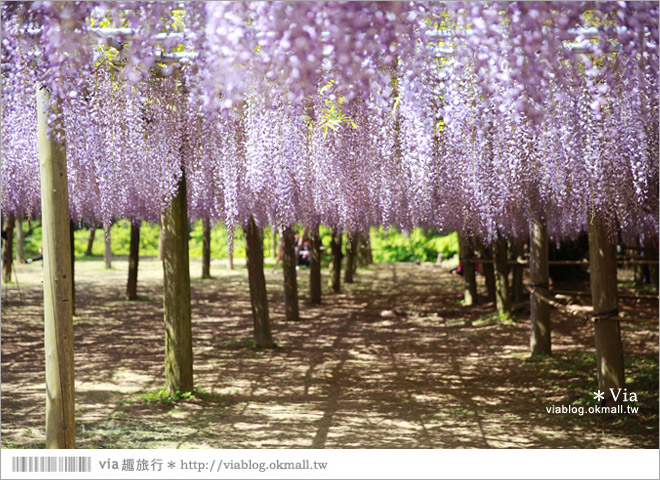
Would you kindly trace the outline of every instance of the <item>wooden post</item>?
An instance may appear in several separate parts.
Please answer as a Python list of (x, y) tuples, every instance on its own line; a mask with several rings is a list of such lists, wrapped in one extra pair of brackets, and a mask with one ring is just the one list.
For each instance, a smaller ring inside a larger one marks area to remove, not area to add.
[(15, 220), (14, 215), (10, 213), (5, 221), (4, 227), (4, 231), (6, 235), (6, 240), (3, 242), (4, 246), (2, 258), (2, 281), (6, 283), (11, 281), (13, 257), (13, 232)]
[(347, 283), (353, 283), (353, 278), (355, 270), (357, 259), (357, 233), (353, 232), (347, 236), (346, 245), (346, 256), (344, 282)]
[(321, 242), (318, 224), (310, 230), (310, 302), (313, 304), (320, 304), (322, 296), (321, 267)]
[[(544, 221), (539, 216), (530, 218), (530, 280), (532, 291), (547, 298), (549, 294), (549, 268), (548, 259), (549, 251), (547, 229)], [(531, 355), (551, 355), (551, 337), (550, 306), (531, 293), (530, 298), (530, 314), (531, 324), (530, 345)]]
[(161, 224), (159, 231), (158, 253), (158, 259), (161, 260), (163, 259), (163, 228)]
[(370, 236), (370, 232), (367, 232), (365, 241), (366, 247), (366, 257), (368, 265), (373, 264), (373, 255), (371, 245)]
[(73, 338), (70, 243), (70, 234), (66, 155), (64, 146), (49, 138), (46, 112), (49, 107), (49, 95), (45, 89), (37, 87), (38, 133), (38, 142), (40, 162), (41, 202), (43, 235), (44, 311), (44, 336), (46, 363), (46, 448), (75, 448), (75, 406)]
[(21, 262), (25, 259), (24, 254), (24, 245), (25, 239), (22, 224), (23, 219), (22, 215), (18, 215), (15, 222), (16, 238), (16, 260)]
[(474, 257), (474, 252), (473, 248), (465, 237), (459, 234), (459, 254), (460, 260), (463, 264), (464, 294), (464, 299), (465, 305), (469, 306), (478, 305), (478, 300), (475, 272), (475, 265), (472, 261)]
[(202, 222), (203, 222), (203, 234), (202, 257), (202, 278), (207, 279), (211, 277), (210, 272), (211, 248), (211, 234), (210, 222), (208, 218), (204, 218)]
[(191, 300), (188, 241), (187, 200), (185, 175), (182, 174), (177, 193), (170, 205), (161, 215), (163, 253), (164, 287), (165, 359), (165, 382), (170, 395), (193, 391), (193, 364), (191, 318)]
[(589, 222), (588, 227), (591, 289), (594, 315), (597, 319), (595, 321), (595, 338), (598, 374), (598, 387), (605, 395), (604, 405), (611, 405), (615, 403), (612, 397), (610, 389), (614, 389), (615, 394), (624, 387), (624, 361), (619, 322), (608, 318), (617, 316), (618, 301), (617, 296), (617, 279), (616, 248), (613, 242), (609, 239), (606, 227), (598, 216), (594, 216)]
[(295, 249), (295, 235), (292, 228), (289, 226), (283, 230), (281, 237), (283, 242), (283, 271), (285, 310), (285, 317), (287, 321), (295, 321), (299, 320), (299, 304), (297, 286), (296, 265), (297, 261)]
[[(511, 266), (512, 272), (511, 292), (513, 305), (523, 302), (524, 298), (524, 289), (523, 280), (524, 266), (518, 263)], [(520, 239), (515, 239), (511, 241), (510, 258), (514, 261), (522, 261), (524, 252), (524, 242)]]
[(128, 276), (126, 294), (126, 298), (129, 300), (133, 300), (137, 299), (137, 287), (138, 273), (139, 255), (140, 233), (140, 221), (136, 220), (131, 221), (130, 242), (129, 259)]
[[(495, 289), (496, 291), (494, 268), (491, 261), (485, 263), (481, 263), (481, 270), (485, 280), (488, 301), (495, 302)], [(492, 260), (492, 247), (484, 245), (480, 239), (477, 239), (477, 241), (480, 259), (485, 260)]]
[(92, 256), (93, 252), (93, 246), (95, 237), (96, 225), (91, 225), (90, 228), (89, 237), (87, 246), (85, 254), (85, 256)]
[(273, 343), (269, 316), (268, 303), (263, 265), (263, 244), (262, 229), (257, 227), (253, 216), (250, 216), (247, 226), (244, 227), (246, 244), (246, 255), (250, 290), (251, 304), (254, 326), (254, 339), (256, 347), (261, 348), (273, 348)]
[(341, 286), (341, 274), (342, 252), (342, 244), (343, 236), (341, 231), (335, 227), (332, 231), (332, 235), (330, 247), (331, 251), (331, 262), (330, 266), (331, 270), (330, 275), (330, 287), (334, 293), (339, 293)]
[(278, 238), (277, 230), (273, 225), (272, 230), (272, 241), (273, 241), (271, 253), (272, 258), (273, 258), (277, 259), (279, 255), (279, 251)]
[(75, 251), (74, 240), (75, 222), (72, 220), (70, 220), (70, 230), (69, 228), (70, 236), (70, 241), (71, 273), (71, 295), (72, 299), (71, 301), (72, 315), (75, 316), (76, 314), (75, 289)]
[(227, 255), (227, 269), (230, 270), (234, 270), (233, 251), (234, 250), (228, 250)]
[(111, 239), (111, 224), (107, 224), (109, 225), (104, 225), (104, 234), (105, 232), (104, 238), (105, 244), (104, 253), (104, 257), (106, 269), (112, 269), (112, 262)]
[[(652, 239), (648, 239), (645, 244), (645, 247), (642, 251), (642, 258), (648, 260), (658, 260), (658, 255), (657, 248), (655, 244)], [(658, 264), (647, 264), (648, 271), (650, 278), (651, 283), (654, 285), (656, 294), (658, 291), (660, 277), (659, 276)]]
[(498, 235), (498, 239), (493, 246), (494, 251), (493, 258), (493, 263), (495, 278), (496, 289), (495, 290), (497, 311), (501, 314), (509, 314), (511, 311), (511, 301), (508, 277), (509, 270), (507, 248), (507, 243), (506, 239)]
[(365, 267), (370, 264), (369, 257), (369, 249), (368, 245), (367, 238), (363, 233), (358, 233), (357, 247), (356, 258), (355, 266), (361, 268)]

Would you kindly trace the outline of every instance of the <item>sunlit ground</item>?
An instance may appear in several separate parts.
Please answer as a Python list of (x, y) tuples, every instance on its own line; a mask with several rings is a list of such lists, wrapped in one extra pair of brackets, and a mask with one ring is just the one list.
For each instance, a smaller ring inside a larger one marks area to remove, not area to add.
[[(175, 402), (158, 393), (163, 384), (162, 268), (157, 260), (141, 260), (138, 302), (123, 301), (128, 262), (116, 259), (109, 271), (100, 260), (77, 262), (75, 335), (77, 446), (83, 448), (548, 448), (658, 448), (658, 324), (622, 324), (628, 392), (638, 392), (638, 415), (548, 414), (545, 407), (565, 405), (595, 406), (592, 393), (597, 388), (592, 324), (554, 314), (553, 358), (529, 360), (529, 314), (523, 311), (513, 322), (498, 322), (492, 304), (463, 307), (460, 278), (437, 266), (406, 264), (375, 265), (358, 271), (355, 285), (343, 285), (343, 294), (325, 294), (323, 306), (308, 305), (308, 270), (299, 271), (302, 321), (284, 322), (281, 275), (266, 274), (276, 350), (258, 351), (252, 347), (252, 329), (246, 269), (237, 260), (237, 270), (226, 271), (224, 259), (212, 262), (213, 280), (200, 280), (200, 261), (191, 262), (195, 386), (194, 396)], [(18, 281), (2, 290), (2, 448), (41, 448), (44, 444), (44, 371), (41, 264), (18, 265)], [(657, 316), (657, 301), (627, 300), (624, 309), (644, 317)], [(479, 278), (481, 293), (484, 298), (483, 279)]]

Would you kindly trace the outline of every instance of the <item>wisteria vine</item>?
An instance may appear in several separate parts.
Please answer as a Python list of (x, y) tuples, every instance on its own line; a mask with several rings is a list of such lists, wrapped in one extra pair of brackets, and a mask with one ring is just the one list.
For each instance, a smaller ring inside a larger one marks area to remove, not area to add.
[(246, 2), (33, 2), (2, 3), (2, 212), (34, 217), (40, 213), (35, 88), (48, 88), (53, 99), (49, 120), (53, 137), (66, 144), (71, 214), (75, 221), (110, 223), (116, 217), (156, 222), (175, 194), (182, 175), (187, 183), (189, 218), (224, 222), (231, 233), (253, 216), (258, 224), (283, 228), (297, 221), (311, 228), (321, 223), (352, 232), (386, 224), (409, 230), (417, 226), (460, 231), (492, 241), (498, 236), (525, 237), (532, 214), (544, 217), (555, 240), (580, 234), (595, 215), (629, 240), (658, 234), (658, 2)]

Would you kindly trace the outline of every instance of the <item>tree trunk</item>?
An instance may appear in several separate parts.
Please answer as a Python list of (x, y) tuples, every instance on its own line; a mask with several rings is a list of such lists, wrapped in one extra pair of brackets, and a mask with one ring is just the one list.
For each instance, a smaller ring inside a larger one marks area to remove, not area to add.
[(319, 226), (317, 225), (310, 231), (310, 302), (313, 304), (320, 304), (322, 296), (321, 269), (321, 241), (319, 233)]
[(43, 234), (44, 312), (44, 336), (46, 376), (46, 448), (75, 448), (75, 408), (72, 302), (71, 281), (70, 234), (66, 155), (64, 146), (49, 139), (46, 109), (50, 103), (46, 89), (37, 87), (38, 141), (40, 162), (41, 204)]
[(290, 226), (285, 228), (282, 233), (283, 249), (283, 267), (284, 289), (285, 311), (285, 317), (287, 321), (295, 321), (299, 320), (299, 306), (297, 286), (296, 267), (297, 260), (295, 249), (295, 239), (293, 230)]
[(250, 216), (247, 226), (244, 226), (246, 246), (246, 255), (252, 312), (254, 325), (254, 340), (257, 348), (273, 348), (273, 343), (269, 317), (268, 302), (264, 272), (263, 261), (263, 236), (262, 229), (257, 227), (253, 216)]
[(95, 236), (96, 226), (92, 225), (90, 228), (89, 237), (87, 246), (85, 254), (85, 256), (92, 256), (93, 252), (93, 247)]
[(228, 249), (227, 254), (227, 269), (230, 270), (234, 270), (233, 251)]
[(273, 241), (271, 254), (272, 258), (278, 259), (279, 254), (278, 235), (275, 227), (272, 227), (273, 232), (272, 233), (272, 241)]
[(480, 258), (483, 260), (488, 260), (489, 262), (481, 263), (482, 274), (483, 274), (487, 291), (487, 295), (488, 301), (493, 302), (495, 301), (496, 293), (495, 295), (496, 286), (494, 268), (493, 264), (491, 262), (493, 258), (491, 246), (485, 246), (481, 240), (477, 240)]
[(210, 272), (211, 248), (211, 232), (210, 223), (209, 219), (203, 219), (203, 235), (202, 258), (202, 278), (207, 279), (211, 277)]
[(478, 305), (478, 300), (475, 272), (475, 265), (472, 261), (474, 257), (474, 251), (472, 246), (463, 235), (459, 235), (459, 255), (460, 259), (463, 264), (464, 294), (464, 299), (465, 305), (469, 306)]
[(494, 245), (493, 263), (494, 269), (496, 289), (496, 307), (499, 314), (509, 314), (511, 311), (511, 300), (508, 279), (509, 268), (508, 264), (507, 243), (506, 239), (498, 235), (498, 239)]
[(71, 299), (72, 297), (71, 303), (72, 315), (75, 316), (76, 315), (75, 288), (75, 251), (74, 240), (75, 222), (72, 220), (70, 220), (70, 246), (71, 268)]
[(358, 233), (358, 245), (356, 255), (356, 267), (363, 268), (370, 264), (369, 260), (368, 244), (367, 237), (363, 233)]
[(18, 216), (15, 221), (16, 239), (16, 260), (21, 262), (25, 259), (24, 252), (24, 245), (25, 239), (22, 224), (23, 219), (22, 216)]
[[(524, 266), (521, 264), (516, 264), (512, 266), (512, 281), (511, 285), (512, 295), (512, 300), (514, 304), (517, 304), (524, 301), (524, 289), (523, 280)], [(511, 260), (516, 261), (523, 261), (524, 249), (524, 242), (520, 239), (516, 239), (511, 241)]]
[(13, 231), (15, 222), (14, 215), (10, 213), (5, 221), (4, 230), (7, 239), (4, 241), (4, 245), (2, 261), (2, 281), (6, 283), (11, 281), (13, 256)]
[(126, 297), (129, 300), (133, 300), (137, 299), (137, 289), (138, 271), (139, 255), (140, 233), (140, 222), (136, 220), (131, 222), (130, 241), (129, 264)]
[(159, 232), (158, 252), (158, 258), (159, 260), (163, 260), (163, 228), (161, 224)]
[[(532, 291), (547, 298), (549, 294), (549, 267), (548, 260), (549, 250), (547, 229), (544, 221), (538, 217), (533, 217), (530, 221), (530, 280)], [(551, 355), (551, 337), (550, 306), (531, 293), (530, 298), (530, 312), (531, 324), (530, 347), (532, 355)]]
[(163, 302), (164, 306), (165, 341), (165, 378), (166, 386), (170, 394), (174, 395), (178, 392), (191, 392), (193, 388), (193, 362), (191, 320), (191, 299), (189, 261), (186, 181), (184, 173), (179, 182), (177, 194), (161, 217), (163, 252), (164, 290)]
[(104, 234), (105, 232), (104, 238), (105, 244), (104, 253), (104, 257), (106, 269), (112, 269), (112, 262), (111, 239), (111, 225), (104, 225)]
[[(657, 248), (654, 243), (650, 238), (645, 244), (642, 257), (647, 260), (658, 260), (658, 255)], [(654, 264), (650, 264), (646, 265), (650, 278), (651, 283), (654, 285), (656, 293), (658, 292), (659, 282), (660, 281), (658, 267), (658, 263)]]
[(366, 243), (366, 255), (367, 263), (370, 265), (374, 263), (373, 258), (372, 249), (370, 239), (370, 233), (368, 232), (366, 236), (365, 245)]
[[(640, 264), (634, 266), (634, 280), (637, 285), (640, 285), (644, 283), (644, 265)], [(638, 237), (636, 240), (637, 251), (642, 253), (641, 257), (646, 257), (646, 253), (641, 247), (640, 239)]]
[(345, 269), (344, 282), (348, 284), (353, 282), (354, 271), (355, 273), (357, 250), (358, 246), (357, 239), (357, 233), (353, 232), (351, 235), (347, 235), (346, 248), (346, 256)]
[(342, 234), (340, 230), (335, 227), (332, 232), (332, 235), (330, 247), (331, 251), (330, 276), (330, 287), (334, 293), (339, 293), (341, 286), (341, 274), (342, 252)]
[(610, 391), (613, 387), (615, 394), (619, 388), (624, 388), (624, 361), (619, 322), (607, 317), (618, 315), (616, 248), (613, 242), (609, 240), (605, 226), (597, 216), (590, 220), (588, 225), (591, 291), (595, 321), (595, 338), (598, 374), (598, 389), (605, 393), (604, 404), (611, 405), (615, 403)]

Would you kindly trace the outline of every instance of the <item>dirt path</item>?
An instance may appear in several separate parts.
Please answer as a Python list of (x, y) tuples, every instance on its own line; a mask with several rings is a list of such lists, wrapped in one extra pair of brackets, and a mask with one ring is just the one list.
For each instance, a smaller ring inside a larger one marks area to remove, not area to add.
[[(143, 260), (140, 265), (140, 301), (122, 301), (127, 262), (115, 261), (113, 270), (104, 270), (100, 260), (76, 263), (78, 315), (74, 320), (78, 446), (85, 448), (448, 448), (534, 447), (567, 448), (635, 447), (658, 448), (658, 325), (623, 325), (623, 336), (627, 362), (627, 388), (638, 393), (637, 415), (548, 414), (545, 407), (568, 405), (590, 407), (596, 385), (592, 325), (562, 318), (553, 334), (553, 358), (528, 360), (528, 315), (509, 323), (498, 323), (490, 304), (472, 308), (462, 306), (459, 279), (439, 268), (400, 264), (378, 265), (359, 272), (356, 282), (338, 295), (324, 295), (324, 306), (307, 306), (308, 271), (299, 271), (303, 322), (284, 323), (281, 278), (267, 271), (273, 333), (279, 348), (272, 351), (255, 351), (251, 345), (251, 319), (245, 269), (227, 272), (218, 261), (212, 265), (213, 280), (193, 280), (193, 324), (196, 395), (184, 401), (164, 404), (157, 395), (163, 384), (161, 268), (157, 261)], [(41, 266), (19, 265), (20, 297), (14, 284), (2, 292), (2, 448), (42, 448), (44, 439), (43, 327), (40, 282)], [(657, 317), (657, 303), (643, 302), (625, 307)], [(200, 275), (200, 264), (192, 263), (192, 276)]]

